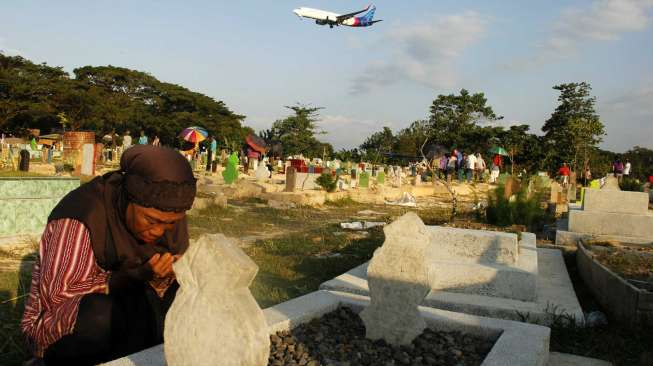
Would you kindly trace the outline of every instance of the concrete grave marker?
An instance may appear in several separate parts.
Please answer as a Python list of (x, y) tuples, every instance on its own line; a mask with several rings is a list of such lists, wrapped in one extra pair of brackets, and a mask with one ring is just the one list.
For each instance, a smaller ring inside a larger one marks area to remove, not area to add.
[(369, 186), (369, 173), (365, 172), (361, 172), (359, 176), (359, 184), (360, 188), (368, 188)]
[(270, 176), (270, 172), (266, 166), (265, 164), (260, 164), (255, 172), (255, 176), (258, 181), (263, 181), (269, 178)]
[(618, 179), (612, 175), (608, 175), (605, 179), (605, 183), (604, 184), (601, 188), (603, 190), (614, 190), (621, 191), (621, 189), (619, 185)]
[(380, 185), (384, 185), (385, 183), (385, 175), (384, 171), (379, 171), (377, 175), (377, 184)]
[(268, 362), (270, 343), (266, 318), (248, 288), (258, 271), (258, 267), (238, 246), (235, 240), (226, 238), (223, 234), (204, 235), (189, 246), (188, 251), (172, 266), (180, 285), (175, 299), (166, 317), (164, 335), (164, 350), (168, 366), (201, 365), (214, 364), (234, 366), (265, 366)]
[(81, 167), (80, 171), (82, 175), (90, 176), (94, 175), (94, 168), (95, 148), (94, 144), (84, 144), (82, 148), (82, 154)]
[(426, 252), (430, 238), (426, 227), (416, 213), (409, 212), (391, 224), (384, 227), (384, 231), (386, 239), (382, 247), (376, 250), (367, 271), (371, 302), (370, 306), (361, 312), (360, 316), (365, 325), (367, 339), (384, 339), (387, 343), (403, 345), (409, 344), (425, 329), (426, 325), (419, 312), (418, 307), (428, 293), (430, 289), (426, 259)]
[(296, 188), (297, 184), (297, 178), (296, 169), (291, 166), (286, 169), (286, 178), (285, 182), (286, 184), (285, 188), (285, 192), (294, 192)]

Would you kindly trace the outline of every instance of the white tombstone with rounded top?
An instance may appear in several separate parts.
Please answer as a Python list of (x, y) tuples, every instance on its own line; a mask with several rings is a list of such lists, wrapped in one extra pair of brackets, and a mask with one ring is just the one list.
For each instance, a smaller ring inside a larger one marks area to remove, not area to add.
[(229, 239), (221, 234), (205, 235), (190, 245), (186, 253), (173, 266), (180, 286), (175, 299), (166, 316), (164, 335), (164, 348), (167, 366), (215, 365), (234, 366), (262, 366), (268, 364), (269, 348), (268, 326), (263, 313), (248, 288), (258, 271), (258, 267), (238, 246), (234, 239)]
[(429, 242), (429, 235), (426, 227), (418, 216), (414, 212), (409, 212), (391, 224), (384, 227), (384, 231), (386, 239), (382, 247), (376, 250), (368, 268), (368, 277), (371, 301), (370, 306), (361, 312), (360, 316), (366, 326), (366, 337), (370, 339), (382, 339), (391, 344), (410, 344), (426, 327), (424, 320), (420, 317), (418, 307), (430, 290), (427, 264), (425, 258), (426, 252)]

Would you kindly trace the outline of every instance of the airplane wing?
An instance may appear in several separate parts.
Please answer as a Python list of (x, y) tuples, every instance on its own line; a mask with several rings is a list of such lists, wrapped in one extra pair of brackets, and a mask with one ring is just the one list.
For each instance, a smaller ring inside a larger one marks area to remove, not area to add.
[(358, 11), (346, 14), (340, 15), (336, 18), (336, 21), (339, 23), (343, 22), (345, 20), (350, 18), (354, 16), (362, 13), (368, 11), (371, 5), (368, 5), (365, 9)]

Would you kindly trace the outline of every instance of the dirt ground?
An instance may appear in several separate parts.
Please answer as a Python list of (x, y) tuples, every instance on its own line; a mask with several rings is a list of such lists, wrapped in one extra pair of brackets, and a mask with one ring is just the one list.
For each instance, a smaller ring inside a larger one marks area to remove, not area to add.
[(589, 242), (588, 245), (590, 250), (596, 255), (596, 259), (602, 264), (623, 278), (629, 280), (634, 285), (641, 288), (651, 290), (653, 289), (653, 246), (649, 245), (642, 245), (613, 242)]

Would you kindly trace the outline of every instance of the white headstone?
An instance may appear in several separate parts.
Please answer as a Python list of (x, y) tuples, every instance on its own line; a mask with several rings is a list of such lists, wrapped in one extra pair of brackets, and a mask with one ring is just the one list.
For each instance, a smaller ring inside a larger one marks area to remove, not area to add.
[(235, 240), (226, 238), (223, 234), (203, 235), (189, 246), (188, 250), (173, 266), (180, 287), (173, 303), (166, 316), (164, 336), (164, 350), (168, 366), (183, 366), (215, 364), (233, 366), (263, 366), (268, 364), (269, 350), (269, 335), (266, 320), (263, 313), (248, 288), (258, 271), (258, 267), (238, 246)]
[(94, 144), (84, 144), (82, 148), (81, 175), (94, 176), (94, 157), (95, 159)]
[(260, 164), (255, 172), (256, 179), (260, 181), (264, 181), (270, 177), (270, 172), (265, 164)]
[(391, 344), (408, 345), (425, 329), (426, 325), (418, 310), (418, 306), (428, 293), (430, 289), (426, 256), (430, 238), (426, 227), (416, 213), (409, 212), (384, 228), (385, 240), (383, 246), (376, 250), (367, 270), (368, 281), (371, 300), (371, 305), (359, 314), (365, 325), (367, 339), (382, 339)]

